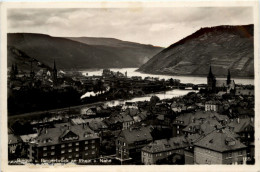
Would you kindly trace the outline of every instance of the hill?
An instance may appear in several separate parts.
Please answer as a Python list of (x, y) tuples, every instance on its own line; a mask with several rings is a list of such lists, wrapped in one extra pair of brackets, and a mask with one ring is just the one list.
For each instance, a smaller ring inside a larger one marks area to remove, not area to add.
[(206, 28), (202, 28), (194, 33), (175, 43), (157, 54), (137, 70), (147, 73), (160, 74), (200, 76), (207, 76), (209, 69), (209, 65), (211, 64), (214, 74), (218, 77), (227, 75), (227, 70), (230, 69), (232, 77), (254, 77), (254, 29), (254, 25), (244, 25), (240, 26), (219, 26)]
[[(59, 37), (54, 37), (47, 35), (42, 34), (22, 33), (8, 33), (8, 47), (11, 47), (25, 54), (29, 57), (35, 59), (40, 62), (48, 66), (53, 66), (53, 61), (55, 58), (58, 68), (63, 69), (68, 69), (101, 68), (124, 67), (138, 67), (148, 60), (155, 54), (162, 50), (162, 48), (149, 45), (145, 45), (117, 40), (117, 45), (113, 44), (113, 46), (108, 44), (104, 45), (105, 44), (100, 45), (96, 44), (89, 45), (84, 42), (79, 40), (86, 40), (80, 37), (77, 41), (76, 38), (70, 39)], [(17, 61), (16, 56), (10, 51), (8, 51), (8, 60), (13, 62), (17, 62), (19, 67), (21, 61)], [(127, 48), (127, 46), (131, 47), (133, 48)], [(116, 40), (114, 39), (107, 39), (110, 40)], [(100, 38), (96, 38), (97, 41)], [(8, 61), (8, 65), (10, 64)]]

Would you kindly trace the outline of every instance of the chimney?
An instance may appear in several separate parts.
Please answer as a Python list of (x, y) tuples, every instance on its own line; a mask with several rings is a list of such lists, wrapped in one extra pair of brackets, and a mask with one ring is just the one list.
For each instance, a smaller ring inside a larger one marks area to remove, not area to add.
[(240, 122), (240, 118), (238, 116), (237, 121), (238, 125)]

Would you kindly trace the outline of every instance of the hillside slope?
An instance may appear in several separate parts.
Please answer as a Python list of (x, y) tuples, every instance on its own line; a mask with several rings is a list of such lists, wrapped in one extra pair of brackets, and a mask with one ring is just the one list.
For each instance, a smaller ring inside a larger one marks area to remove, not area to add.
[[(148, 60), (152, 56), (162, 50), (162, 48), (148, 45), (144, 45), (135, 43), (130, 43), (136, 45), (133, 49), (129, 49), (118, 47), (113, 47), (101, 45), (89, 45), (85, 43), (80, 42), (69, 39), (57, 37), (53, 37), (46, 35), (42, 34), (20, 33), (8, 33), (8, 46), (17, 49), (25, 54), (30, 57), (36, 59), (41, 62), (49, 66), (53, 66), (53, 60), (55, 59), (58, 67), (62, 69), (68, 69), (75, 68), (73, 69), (92, 68), (101, 68), (124, 67), (138, 67)], [(11, 62), (16, 60), (12, 58), (12, 54), (8, 53), (8, 59), (12, 59)]]
[(231, 75), (237, 77), (254, 77), (254, 58), (253, 31), (254, 25), (245, 25), (243, 26), (220, 26), (208, 28), (203, 28), (183, 39), (173, 44), (156, 55), (138, 69), (139, 71), (149, 73), (179, 75), (199, 75), (204, 76), (208, 74), (210, 64), (211, 64), (214, 74), (218, 77), (227, 75), (227, 70), (231, 69)]

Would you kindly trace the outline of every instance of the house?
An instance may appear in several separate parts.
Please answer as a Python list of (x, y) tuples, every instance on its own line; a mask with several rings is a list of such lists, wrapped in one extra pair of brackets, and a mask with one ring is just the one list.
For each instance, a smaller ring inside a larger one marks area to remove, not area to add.
[(191, 113), (186, 113), (184, 114), (179, 115), (181, 116), (177, 116), (175, 120), (174, 119), (172, 126), (173, 124), (173, 136), (178, 136), (183, 134), (183, 131), (182, 131), (187, 125), (188, 127), (189, 122), (190, 124), (194, 115)]
[(184, 157), (184, 148), (188, 147), (189, 145), (189, 143), (184, 136), (180, 136), (178, 137), (174, 137), (169, 139), (165, 139), (157, 140), (154, 141), (142, 148), (141, 159), (143, 164), (144, 163), (146, 165), (156, 164), (156, 162), (170, 156), (175, 154)]
[(237, 118), (232, 121), (228, 124), (227, 124), (231, 131), (235, 132), (236, 134), (240, 135), (241, 139), (241, 140), (245, 145), (249, 145), (252, 142), (254, 142), (254, 118), (252, 117), (250, 118)]
[(138, 109), (137, 103), (135, 102), (125, 102), (124, 106), (123, 104), (122, 110), (125, 110), (129, 108), (134, 109)]
[(101, 131), (105, 131), (109, 128), (108, 127), (100, 118), (96, 118), (94, 119), (89, 122), (89, 125), (90, 129), (97, 133), (99, 133)]
[(82, 108), (81, 110), (81, 114), (84, 114), (86, 117), (95, 116), (97, 112), (97, 109), (93, 107), (89, 107), (91, 108), (88, 107), (86, 108)]
[(28, 155), (29, 159), (35, 162), (41, 163), (42, 160), (50, 160), (54, 159), (63, 160), (69, 163), (71, 160), (86, 159), (91, 159), (99, 157), (99, 152), (100, 138), (90, 128), (85, 125), (81, 126), (77, 125), (72, 126), (67, 123), (61, 124), (56, 124), (55, 128), (44, 128), (40, 131), (38, 136), (33, 140), (29, 142)]
[(133, 158), (137, 160), (139, 160), (141, 156), (141, 149), (152, 141), (152, 137), (150, 133), (151, 132), (149, 127), (142, 127), (132, 128), (131, 126), (131, 128), (124, 130), (121, 131), (117, 139), (116, 140), (116, 155), (117, 159), (120, 159), (121, 161)]
[(251, 159), (255, 158), (254, 157), (255, 151), (254, 153), (255, 147), (255, 143), (254, 145), (255, 138), (254, 133), (255, 135), (254, 122), (254, 118), (252, 117), (250, 118), (245, 118), (243, 119), (237, 118), (229, 123), (230, 124), (227, 124), (230, 130), (235, 133), (239, 135), (240, 137), (240, 141), (247, 146), (247, 157)]
[(214, 101), (213, 100), (205, 102), (205, 111), (213, 111), (217, 112), (219, 107), (219, 102), (218, 101)]
[(123, 130), (128, 129), (131, 125), (135, 123), (134, 119), (129, 115), (124, 115), (122, 116), (123, 128), (122, 126)]
[(12, 134), (8, 134), (8, 153), (11, 154), (15, 154), (16, 152), (17, 146), (19, 149), (22, 145), (22, 143), (23, 143), (21, 138), (20, 137), (20, 136)]
[(243, 88), (239, 87), (241, 88), (237, 88), (235, 92), (235, 95), (239, 95), (238, 96), (240, 95), (253, 96), (254, 96), (254, 89), (249, 89)]
[(176, 102), (176, 101), (172, 103), (171, 107), (172, 111), (176, 112), (174, 113), (179, 113), (183, 111), (186, 111), (187, 109), (187, 105), (186, 107), (185, 103), (181, 102)]
[(241, 164), (245, 163), (246, 153), (246, 146), (243, 144), (238, 140), (231, 135), (228, 134), (222, 130), (216, 130), (211, 133), (207, 135), (194, 144), (194, 164)]

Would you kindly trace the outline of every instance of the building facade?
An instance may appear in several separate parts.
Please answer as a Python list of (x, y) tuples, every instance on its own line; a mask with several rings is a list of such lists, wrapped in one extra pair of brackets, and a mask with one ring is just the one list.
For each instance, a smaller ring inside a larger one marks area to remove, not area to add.
[(170, 156), (177, 155), (184, 157), (184, 148), (188, 147), (189, 146), (189, 142), (183, 137), (172, 137), (174, 138), (167, 139), (157, 140), (149, 144), (143, 148), (142, 149), (142, 156), (141, 158), (143, 164), (148, 165), (156, 164), (158, 160), (161, 160)]
[(122, 160), (120, 161), (136, 158), (134, 159), (139, 160), (141, 156), (141, 149), (152, 141), (152, 137), (150, 133), (150, 129), (147, 127), (143, 127), (139, 128), (131, 128), (126, 130), (122, 130), (118, 137), (116, 141), (116, 158)]
[(194, 144), (194, 164), (242, 164), (246, 163), (244, 161), (246, 157), (246, 146), (236, 139), (228, 134), (221, 130), (216, 130), (211, 133), (200, 140)]
[(99, 156), (100, 138), (91, 130), (88, 127), (76, 125), (77, 126), (70, 126), (66, 124), (55, 128), (43, 129), (38, 137), (37, 137), (29, 143), (28, 155), (29, 159), (33, 162), (41, 163), (44, 160), (51, 160), (55, 159), (60, 160), (65, 160), (69, 162), (72, 160), (77, 160), (82, 159), (86, 160), (91, 159), (98, 158)]

